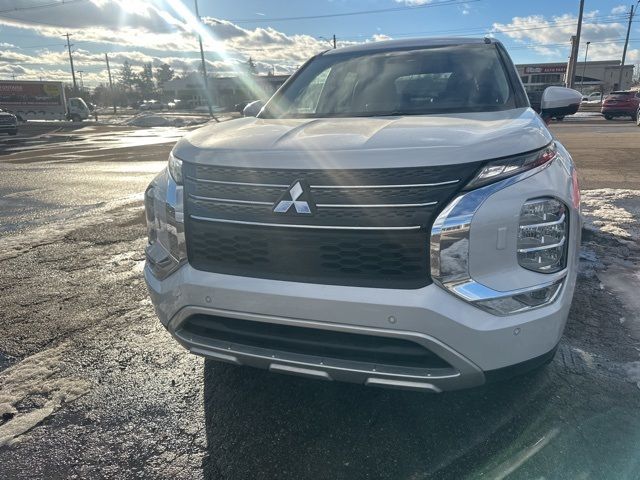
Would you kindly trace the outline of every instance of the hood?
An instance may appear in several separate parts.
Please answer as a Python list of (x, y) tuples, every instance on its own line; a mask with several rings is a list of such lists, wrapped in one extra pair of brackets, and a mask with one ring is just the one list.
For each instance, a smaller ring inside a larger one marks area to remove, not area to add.
[(376, 168), (394, 166), (416, 166), (464, 163), (502, 157), (542, 148), (552, 140), (552, 136), (541, 118), (530, 107), (496, 112), (414, 116), (301, 119), (277, 119), (243, 118), (215, 124), (209, 124), (189, 134), (176, 145), (173, 154), (185, 161), (203, 164), (272, 168)]

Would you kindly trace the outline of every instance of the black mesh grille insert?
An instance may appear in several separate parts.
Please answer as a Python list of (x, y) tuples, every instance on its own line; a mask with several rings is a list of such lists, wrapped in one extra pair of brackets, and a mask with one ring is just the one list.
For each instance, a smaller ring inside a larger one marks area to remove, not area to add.
[(189, 234), (189, 260), (194, 268), (235, 275), (252, 276), (308, 283), (343, 284), (376, 287), (417, 288), (428, 283), (428, 248), (425, 235), (418, 232), (386, 233), (366, 231), (308, 230), (302, 231), (291, 229), (220, 224), (191, 220)]
[[(478, 162), (459, 165), (407, 168), (336, 170), (284, 170), (207, 166), (185, 163), (185, 211), (188, 254), (190, 263), (199, 270), (245, 276), (314, 283), (389, 288), (419, 288), (429, 284), (428, 233), (436, 216), (478, 169)], [(287, 214), (273, 214), (273, 206), (296, 180), (309, 186), (309, 197), (317, 207), (312, 215), (299, 215), (292, 208)]]
[(404, 339), (361, 334), (357, 334), (310, 328), (251, 321), (206, 315), (194, 315), (187, 320), (180, 329), (184, 332), (219, 341), (271, 350), (350, 361), (366, 362), (371, 364), (434, 369), (452, 367), (446, 361), (421, 345)]

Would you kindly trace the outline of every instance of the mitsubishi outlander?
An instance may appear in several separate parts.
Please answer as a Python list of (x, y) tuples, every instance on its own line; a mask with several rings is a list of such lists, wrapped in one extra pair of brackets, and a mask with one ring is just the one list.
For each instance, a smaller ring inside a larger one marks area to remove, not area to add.
[(149, 241), (146, 251), (145, 279), (159, 319), (175, 338), (191, 352), (214, 360), (318, 379), (437, 392), (477, 386), (543, 365), (553, 357), (566, 321), (574, 290), (581, 226), (577, 174), (570, 155), (547, 128), (545, 119), (575, 113), (582, 99), (578, 91), (550, 86), (541, 97), (541, 115), (532, 110), (514, 65), (501, 43), (491, 39), (419, 39), (370, 43), (324, 52), (307, 61), (265, 104), (249, 105), (244, 118), (204, 126), (177, 142), (166, 166), (144, 193)]

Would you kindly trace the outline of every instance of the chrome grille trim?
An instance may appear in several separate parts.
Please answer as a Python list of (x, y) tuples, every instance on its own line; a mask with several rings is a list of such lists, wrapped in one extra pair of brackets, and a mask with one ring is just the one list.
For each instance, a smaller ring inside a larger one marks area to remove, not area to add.
[(433, 187), (446, 185), (450, 185), (458, 183), (461, 180), (457, 179), (455, 180), (435, 183), (415, 184), (397, 184), (375, 185), (345, 185), (341, 186), (335, 185), (311, 185), (310, 188), (321, 189), (365, 189), (388, 188), (412, 188)]
[(280, 184), (264, 184), (260, 183), (240, 182), (224, 181), (203, 179), (189, 176), (187, 176), (187, 179), (194, 182), (198, 182), (218, 184), (228, 185), (249, 186), (257, 187), (278, 188), (286, 188), (290, 185)]
[(437, 204), (439, 202), (433, 201), (431, 202), (422, 203), (406, 204), (317, 204), (316, 206), (319, 208), (406, 208), (417, 207), (432, 206)]
[(228, 199), (224, 198), (212, 197), (208, 197), (189, 194), (189, 197), (195, 199), (195, 200), (208, 201), (223, 203), (244, 204), (255, 205), (272, 206), (275, 202), (267, 202), (244, 200)]
[[(438, 201), (431, 201), (433, 202), (401, 204), (315, 204), (319, 208), (411, 208), (437, 205)], [(197, 200), (223, 203), (242, 204), (266, 206), (273, 206), (275, 202), (268, 202), (245, 200), (240, 200), (215, 197), (209, 197), (189, 194), (189, 197)]]
[(199, 216), (194, 215), (190, 215), (190, 218), (195, 220), (219, 223), (235, 224), (244, 225), (288, 228), (311, 229), (334, 230), (358, 230), (381, 231), (412, 231), (419, 230), (423, 227), (419, 226), (385, 227), (384, 226), (378, 227), (337, 226), (321, 225), (288, 224), (272, 223), (257, 222), (222, 219)]
[[(378, 188), (382, 189), (393, 188), (419, 188), (434, 187), (448, 185), (452, 185), (457, 183), (461, 180), (457, 179), (443, 182), (416, 184), (392, 184), (370, 185), (310, 185), (310, 188), (315, 189), (341, 189), (345, 190), (354, 189), (374, 189)], [(245, 182), (239, 182), (203, 179), (189, 176), (187, 176), (187, 179), (194, 182), (198, 182), (218, 184), (259, 187), (274, 188), (286, 188), (290, 186), (285, 184), (269, 184)]]

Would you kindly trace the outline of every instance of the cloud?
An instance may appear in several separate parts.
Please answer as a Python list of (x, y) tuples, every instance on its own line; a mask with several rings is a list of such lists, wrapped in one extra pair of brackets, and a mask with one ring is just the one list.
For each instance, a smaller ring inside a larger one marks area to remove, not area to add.
[(24, 63), (30, 61), (33, 57), (15, 51), (9, 50), (0, 50), (0, 61), (4, 63)]
[[(36, 50), (28, 53), (10, 44), (0, 44), (0, 61), (13, 66), (22, 65), (25, 72), (15, 72), (23, 78), (38, 78), (45, 71), (64, 73), (68, 68), (68, 54), (62, 44), (61, 35), (71, 32), (76, 68), (86, 70), (85, 85), (106, 82), (104, 51), (109, 51), (112, 70), (116, 70), (127, 59), (136, 69), (149, 62), (155, 67), (167, 63), (178, 72), (197, 69), (199, 64), (199, 46), (193, 30), (201, 28), (206, 57), (212, 72), (220, 74), (230, 74), (250, 57), (256, 62), (259, 73), (265, 73), (275, 68), (278, 73), (290, 73), (310, 57), (329, 48), (326, 40), (303, 34), (288, 34), (271, 27), (245, 28), (226, 20), (204, 16), (201, 27), (193, 24), (193, 14), (176, 0), (92, 0), (53, 8), (46, 8), (8, 14), (10, 18), (0, 17), (0, 25), (21, 29), (60, 42), (60, 48)], [(380, 34), (364, 41), (388, 39)], [(406, 0), (418, 4), (428, 3), (428, 0)], [(341, 47), (359, 42), (339, 41)], [(70, 74), (64, 80), (69, 81)]]
[(612, 7), (611, 13), (614, 14), (623, 14), (627, 12), (627, 8), (629, 8), (625, 5), (619, 5), (613, 8)]
[[(493, 23), (492, 33), (501, 33), (521, 43), (526, 44), (535, 51), (551, 60), (566, 60), (566, 51), (570, 48), (569, 39), (576, 32), (577, 18), (569, 13), (564, 15), (554, 16), (549, 19), (542, 15), (532, 15), (524, 17), (513, 17), (510, 23)], [(607, 23), (599, 23), (597, 17), (598, 11), (585, 13), (582, 29), (581, 45), (585, 45), (587, 41), (591, 42), (589, 53), (589, 60), (609, 60), (621, 58), (623, 45), (619, 40), (625, 36), (626, 26), (622, 23), (608, 20)], [(639, 59), (639, 51), (631, 49), (626, 55), (629, 62)]]
[(167, 15), (165, 11), (159, 8), (159, 2), (148, 2), (140, 0), (93, 0), (84, 2), (79, 2), (55, 8), (30, 9), (25, 11), (19, 11), (3, 14), (2, 22), (6, 24), (24, 24), (41, 25), (65, 29), (80, 29), (98, 25), (106, 29), (117, 30), (123, 27), (142, 29), (158, 33), (170, 33), (180, 22), (176, 19)]

